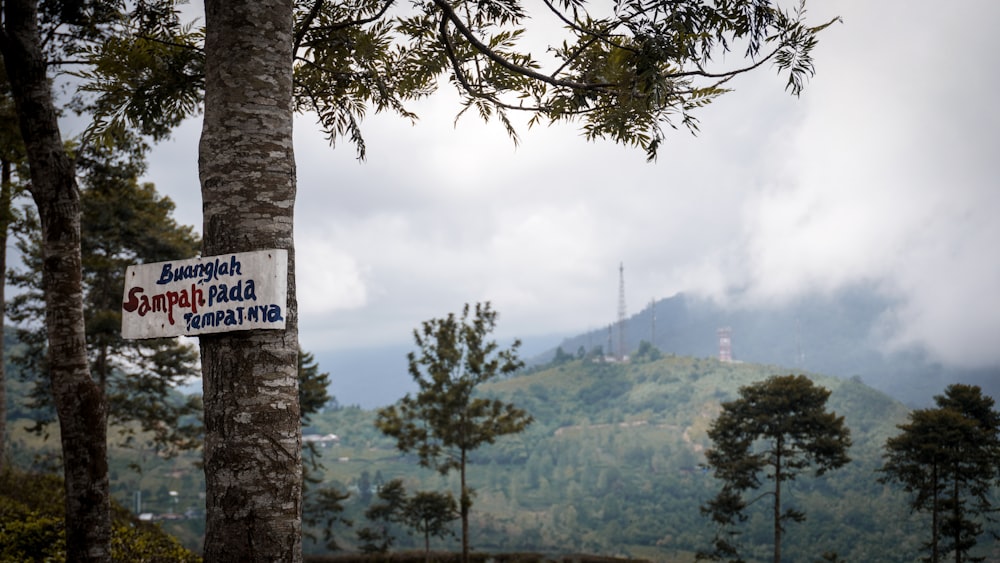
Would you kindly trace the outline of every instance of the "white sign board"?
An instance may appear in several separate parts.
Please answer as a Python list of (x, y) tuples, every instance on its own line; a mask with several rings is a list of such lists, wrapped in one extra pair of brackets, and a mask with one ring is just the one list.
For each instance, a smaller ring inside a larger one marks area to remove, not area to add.
[(126, 272), (126, 281), (122, 306), (122, 336), (126, 339), (138, 339), (181, 336), (258, 329), (284, 329), (287, 304), (287, 251), (282, 249), (229, 254), (211, 257), (129, 266)]

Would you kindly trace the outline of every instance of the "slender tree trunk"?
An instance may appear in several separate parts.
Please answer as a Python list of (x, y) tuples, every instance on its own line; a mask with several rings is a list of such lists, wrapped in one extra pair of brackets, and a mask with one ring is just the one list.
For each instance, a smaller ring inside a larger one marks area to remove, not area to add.
[(460, 477), (461, 487), (460, 506), (462, 525), (462, 563), (468, 563), (469, 559), (469, 531), (468, 520), (471, 503), (466, 481), (466, 450), (462, 447), (460, 457)]
[(271, 562), (301, 561), (301, 444), (297, 372), (298, 337), (294, 275), (293, 214), (295, 195), (295, 169), (292, 142), (292, 0), (206, 0), (206, 82), (205, 111), (199, 162), (204, 214), (204, 256), (265, 249), (287, 249), (289, 258), (286, 329), (237, 332), (201, 336), (205, 415), (205, 467), (207, 487), (207, 516), (204, 552), (206, 561)]
[(774, 523), (774, 546), (773, 563), (781, 563), (781, 544), (782, 536), (781, 513), (782, 452), (783, 442), (780, 436), (776, 443), (775, 466), (775, 476)]
[(65, 481), (67, 561), (109, 561), (110, 519), (106, 434), (106, 404), (102, 393), (91, 377), (87, 360), (82, 293), (80, 230), (81, 207), (73, 163), (64, 149), (37, 28), (37, 3), (33, 0), (8, 0), (4, 5), (3, 55), (17, 109), (31, 175), (31, 192), (37, 207), (42, 226), (43, 262), (42, 282), (46, 301), (46, 327), (48, 338), (48, 363), (53, 396), (60, 423)]
[(954, 534), (955, 563), (962, 563), (963, 548), (960, 543), (962, 531), (962, 512), (960, 502), (960, 480), (957, 476), (959, 472), (958, 463), (956, 463), (953, 470), (956, 475), (953, 485), (953, 504)]
[(932, 534), (931, 545), (932, 555), (931, 559), (932, 563), (939, 563), (938, 539), (939, 535), (939, 503), (938, 492), (939, 488), (938, 483), (938, 464), (935, 460), (932, 464)]
[(5, 316), (6, 248), (11, 217), (12, 181), (11, 162), (4, 158), (0, 163), (0, 473), (5, 468), (6, 462), (5, 454), (7, 445), (6, 436), (6, 420), (7, 416), (6, 399), (5, 344)]

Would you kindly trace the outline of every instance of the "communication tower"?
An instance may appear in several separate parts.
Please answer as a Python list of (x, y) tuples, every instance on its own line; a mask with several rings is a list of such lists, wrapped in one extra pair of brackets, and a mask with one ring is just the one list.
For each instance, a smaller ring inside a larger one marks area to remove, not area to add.
[(656, 302), (654, 297), (650, 302), (649, 309), (650, 307), (651, 325), (651, 337), (650, 344), (655, 347), (656, 345)]
[(619, 361), (625, 361), (626, 353), (626, 341), (625, 334), (626, 312), (624, 272), (623, 263), (620, 263), (620, 280), (619, 289), (618, 312), (618, 357)]
[(729, 327), (724, 327), (717, 330), (719, 341), (719, 361), (727, 363), (733, 362), (732, 361), (731, 334), (733, 330)]

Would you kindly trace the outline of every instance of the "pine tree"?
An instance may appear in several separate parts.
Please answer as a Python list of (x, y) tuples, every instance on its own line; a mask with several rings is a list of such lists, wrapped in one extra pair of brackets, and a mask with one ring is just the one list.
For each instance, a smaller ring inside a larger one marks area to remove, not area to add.
[(362, 528), (357, 531), (357, 536), (361, 544), (361, 551), (365, 553), (386, 553), (395, 541), (395, 537), (390, 529), (391, 525), (402, 521), (405, 508), (408, 501), (404, 484), (401, 479), (393, 479), (386, 483), (377, 493), (377, 500), (365, 510), (365, 517), (373, 525)]
[[(770, 497), (773, 501), (772, 508), (774, 537), (773, 562), (781, 562), (781, 542), (785, 521), (802, 522), (806, 515), (798, 510), (783, 508), (782, 485), (813, 466), (818, 477), (851, 461), (846, 452), (851, 444), (849, 429), (844, 424), (843, 418), (825, 410), (830, 391), (814, 385), (805, 375), (773, 376), (739, 390), (740, 398), (722, 404), (722, 411), (707, 432), (714, 446), (706, 452), (706, 464), (724, 484), (716, 497), (702, 507), (702, 512), (710, 517), (721, 528), (714, 541), (712, 551), (699, 553), (699, 559), (742, 561), (739, 557), (735, 526), (747, 519), (746, 508), (763, 498)], [(748, 500), (744, 494), (761, 488), (765, 480), (773, 483), (771, 489)]]
[(929, 552), (928, 562), (937, 563), (948, 553), (953, 553), (956, 562), (984, 560), (970, 555), (984, 529), (983, 522), (993, 522), (996, 509), (992, 504), (991, 489), (1000, 479), (1000, 414), (994, 408), (994, 399), (983, 395), (979, 386), (956, 384), (946, 387), (945, 394), (934, 397), (938, 408), (916, 410), (910, 413), (908, 423), (899, 426), (901, 433), (886, 440), (881, 482), (901, 484), (906, 492), (911, 494), (910, 506), (913, 511), (931, 513), (930, 537), (923, 547)]
[[(16, 217), (13, 206), (13, 201), (20, 188), (19, 184), (21, 179), (16, 173), (16, 167), (24, 162), (24, 148), (18, 128), (18, 118), (14, 101), (10, 94), (10, 87), (0, 58), (0, 335), (5, 334), (6, 304), (7, 245), (10, 228)], [(6, 435), (6, 374), (4, 362), (0, 362), (0, 472), (5, 467)], [(3, 339), (0, 338), (0, 358), (6, 358)]]
[[(77, 154), (77, 167), (82, 173), (80, 199), (82, 211), (82, 234), (81, 251), (84, 312), (88, 356), (94, 377), (108, 404), (109, 423), (117, 427), (122, 444), (131, 444), (139, 436), (128, 422), (138, 421), (151, 442), (140, 444), (168, 452), (200, 445), (200, 400), (179, 398), (173, 387), (198, 374), (196, 350), (189, 344), (173, 339), (128, 340), (121, 339), (121, 302), (127, 265), (196, 256), (200, 242), (191, 227), (178, 225), (172, 217), (174, 202), (157, 193), (153, 184), (140, 184), (137, 179), (144, 169), (143, 146), (137, 139), (127, 138), (115, 147), (84, 146)], [(26, 345), (16, 360), (24, 374), (35, 382), (34, 407), (43, 407), (53, 403), (46, 373), (47, 358), (45, 333), (39, 320), (44, 316), (44, 293), (40, 282), (43, 265), (39, 227), (35, 214), (28, 209), (15, 234), (23, 265), (12, 272), (11, 284), (20, 290), (10, 303), (10, 316), (18, 326), (19, 339)], [(39, 430), (52, 421), (40, 413), (35, 426)]]
[(458, 507), (453, 496), (449, 493), (442, 493), (434, 491), (421, 491), (414, 494), (406, 504), (403, 517), (405, 523), (422, 535), (424, 539), (425, 555), (425, 563), (430, 563), (430, 541), (431, 537), (443, 538), (454, 535), (450, 527), (451, 522), (458, 518)]
[[(329, 395), (329, 374), (321, 371), (312, 353), (305, 352), (300, 349), (298, 355), (298, 398), (300, 406), (300, 417), (302, 428), (309, 425), (313, 414), (320, 413), (325, 406), (335, 399)], [(303, 486), (315, 485), (323, 480), (320, 472), (323, 467), (319, 460), (320, 454), (314, 441), (303, 445), (302, 464)]]
[[(18, 118), (18, 127), (31, 179), (28, 190), (36, 206), (41, 227), (41, 240), (46, 258), (42, 282), (45, 289), (45, 322), (52, 395), (60, 421), (66, 509), (67, 558), (74, 561), (107, 561), (110, 557), (110, 515), (107, 454), (107, 403), (98, 382), (91, 376), (87, 350), (81, 252), (81, 209), (75, 161), (60, 130), (60, 110), (52, 87), (55, 75), (64, 72), (67, 65), (78, 66), (89, 58), (84, 54), (89, 46), (107, 44), (114, 28), (123, 21), (118, 4), (91, 0), (72, 2), (40, 2), (36, 0), (11, 0), (1, 4), (0, 51)], [(170, 124), (163, 113), (142, 115), (148, 133), (160, 138), (180, 119), (175, 114)], [(93, 109), (78, 97), (72, 109), (85, 111)], [(166, 64), (174, 71), (181, 66)]]
[(513, 373), (523, 365), (516, 352), (520, 342), (516, 340), (509, 349), (500, 350), (496, 341), (486, 340), (495, 327), (497, 314), (491, 308), (489, 303), (479, 303), (473, 310), (466, 304), (460, 318), (451, 313), (445, 318), (425, 321), (420, 330), (414, 330), (414, 338), (420, 353), (410, 352), (408, 356), (409, 371), (420, 390), (415, 396), (408, 394), (394, 405), (380, 410), (375, 423), (383, 433), (397, 440), (397, 447), (404, 452), (416, 451), (422, 466), (435, 468), (443, 474), (457, 469), (460, 474), (460, 511), (462, 523), (463, 561), (468, 561), (469, 541), (468, 522), (472, 496), (466, 481), (468, 454), (482, 445), (493, 443), (501, 436), (521, 432), (533, 420), (530, 415), (510, 404), (475, 396), (474, 392), (479, 385), (497, 377)]
[(403, 482), (399, 479), (393, 479), (380, 489), (377, 495), (378, 501), (370, 506), (365, 512), (365, 516), (373, 525), (358, 530), (357, 537), (362, 544), (360, 549), (366, 553), (386, 553), (395, 541), (391, 528), (392, 524), (402, 524), (418, 532), (424, 538), (425, 560), (430, 563), (430, 537), (443, 538), (454, 535), (449, 524), (459, 517), (458, 505), (452, 494), (433, 491), (420, 491), (411, 496), (407, 495)]

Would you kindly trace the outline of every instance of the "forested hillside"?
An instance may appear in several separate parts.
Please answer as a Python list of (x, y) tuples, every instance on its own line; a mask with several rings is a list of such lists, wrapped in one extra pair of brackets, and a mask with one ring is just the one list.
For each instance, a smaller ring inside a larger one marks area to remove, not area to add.
[[(648, 347), (626, 364), (569, 358), (483, 387), (481, 393), (500, 397), (530, 412), (535, 420), (526, 431), (473, 452), (469, 469), (470, 484), (476, 489), (471, 516), (471, 542), (475, 552), (522, 551), (555, 554), (584, 553), (662, 561), (692, 561), (696, 550), (708, 548), (715, 529), (699, 508), (720, 490), (718, 481), (701, 467), (704, 449), (710, 446), (706, 431), (725, 401), (735, 398), (740, 387), (789, 370), (772, 366), (670, 356)], [(805, 477), (790, 483), (783, 502), (807, 515), (806, 523), (786, 525), (785, 556), (788, 561), (814, 561), (832, 551), (845, 561), (916, 562), (928, 523), (910, 513), (902, 490), (876, 483), (882, 447), (909, 412), (905, 406), (857, 380), (809, 375), (817, 384), (832, 390), (828, 408), (843, 416), (852, 434), (851, 463), (820, 478)], [(402, 479), (408, 493), (426, 491), (458, 492), (457, 476), (442, 477), (417, 465), (415, 456), (404, 456), (373, 425), (376, 412), (348, 406), (316, 414), (304, 434), (336, 434), (339, 440), (318, 449), (322, 466), (315, 474), (321, 480), (310, 489), (334, 487), (349, 494), (341, 518), (329, 530), (343, 551), (359, 550), (357, 530), (369, 525), (363, 511), (377, 501), (377, 487), (395, 478)], [(112, 488), (116, 499), (157, 519), (188, 546), (198, 549), (203, 527), (203, 484), (197, 451), (166, 460), (150, 450), (112, 449)], [(772, 535), (764, 505), (749, 519), (742, 539), (745, 557), (766, 560)], [(11, 442), (15, 461), (41, 468), (54, 443), (17, 431)], [(391, 523), (395, 550), (422, 550), (424, 540)], [(327, 553), (321, 528), (308, 529), (318, 540), (303, 542), (307, 553)], [(1000, 547), (984, 536), (976, 554), (1000, 560)], [(431, 540), (433, 549), (458, 549), (457, 541)], [(12, 411), (24, 422), (24, 409)]]
[[(529, 411), (536, 419), (526, 432), (473, 453), (470, 477), (477, 492), (473, 507), (473, 545), (478, 551), (525, 550), (560, 553), (575, 551), (667, 561), (687, 561), (697, 550), (707, 548), (714, 530), (699, 509), (720, 487), (714, 478), (699, 467), (708, 441), (705, 430), (718, 413), (720, 402), (735, 398), (740, 386), (788, 371), (777, 367), (681, 357), (656, 358), (654, 353), (625, 365), (576, 359), (485, 387), (483, 393), (498, 395)], [(828, 407), (844, 416), (853, 438), (852, 463), (821, 478), (804, 478), (792, 483), (786, 505), (807, 513), (806, 523), (788, 525), (785, 553), (789, 561), (816, 561), (823, 553), (834, 552), (847, 561), (915, 561), (925, 524), (909, 512), (903, 492), (876, 483), (882, 445), (905, 418), (908, 408), (857, 380), (811, 376), (818, 384), (833, 390)], [(444, 479), (394, 451), (394, 444), (371, 428), (375, 413), (351, 407), (318, 417), (313, 432), (338, 434), (340, 443), (324, 450), (326, 484), (335, 484), (353, 493), (346, 503), (348, 517), (363, 523), (362, 510), (371, 501), (374, 485), (402, 477), (410, 490), (458, 490), (454, 479)], [(744, 539), (749, 555), (766, 556), (772, 533), (763, 508), (750, 518)], [(352, 545), (354, 533), (345, 527), (336, 532), (341, 545)], [(404, 536), (400, 547), (418, 545)]]

